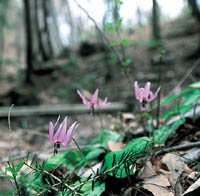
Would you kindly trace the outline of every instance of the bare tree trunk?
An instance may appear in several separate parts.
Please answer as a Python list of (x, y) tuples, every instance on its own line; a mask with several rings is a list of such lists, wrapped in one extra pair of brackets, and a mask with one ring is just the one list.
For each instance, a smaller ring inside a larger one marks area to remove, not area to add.
[(3, 65), (4, 49), (4, 30), (6, 19), (6, 15), (9, 1), (3, 1), (5, 2), (1, 2), (0, 5), (0, 60), (2, 60), (2, 62), (0, 62), (0, 67), (2, 63)]
[(115, 25), (117, 25), (118, 20), (120, 19), (120, 13), (119, 12), (120, 8), (120, 4), (118, 3), (113, 3), (113, 20)]
[(30, 10), (31, 12), (30, 1), (28, 0), (24, 0), (24, 4), (25, 22), (25, 27), (26, 45), (26, 75), (25, 82), (29, 84), (33, 84), (32, 76), (33, 68), (33, 45), (32, 41), (33, 35), (32, 37), (31, 23), (32, 23), (31, 19), (31, 15)]
[(161, 39), (160, 32), (159, 16), (159, 8), (156, 0), (153, 0), (153, 4), (152, 15), (152, 36), (153, 40), (159, 40)]
[(195, 17), (200, 24), (200, 13), (196, 0), (188, 0), (188, 4), (191, 8), (192, 9), (192, 13), (193, 17)]
[(65, 11), (66, 9), (65, 14), (66, 20), (70, 27), (71, 40), (73, 41), (75, 40), (75, 36), (74, 25), (73, 18), (69, 2), (68, 0), (64, 0), (62, 1), (63, 7), (64, 8), (66, 7)]
[(51, 39), (53, 42), (52, 42), (54, 50), (57, 55), (60, 54), (61, 51), (63, 51), (64, 47), (59, 34), (59, 28), (57, 19), (57, 15), (54, 8), (55, 7), (53, 1), (54, 0), (49, 0), (48, 3), (48, 7), (50, 15), (51, 13), (50, 17), (51, 21), (50, 23), (51, 27), (50, 29)]
[[(50, 15), (48, 4), (49, 4), (49, 1), (45, 0), (43, 0), (43, 5), (44, 21), (44, 29), (45, 39), (47, 43), (47, 47), (46, 50), (48, 50), (48, 57), (51, 57), (53, 54), (53, 49), (50, 37), (49, 23), (49, 19)], [(57, 28), (57, 26), (54, 27)]]
[(42, 28), (40, 24), (41, 19), (40, 15), (41, 16), (43, 10), (41, 8), (41, 1), (37, 0), (33, 1), (35, 2), (35, 15), (36, 27), (38, 39), (39, 51), (40, 49), (42, 59), (43, 61), (47, 61), (48, 59), (46, 52), (43, 46), (42, 39)]

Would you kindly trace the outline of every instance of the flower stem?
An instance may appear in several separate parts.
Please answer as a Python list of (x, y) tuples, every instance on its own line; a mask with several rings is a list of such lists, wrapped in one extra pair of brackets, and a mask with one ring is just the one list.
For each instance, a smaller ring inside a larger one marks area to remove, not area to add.
[(99, 110), (97, 110), (97, 115), (99, 119), (101, 128), (103, 131), (104, 128), (102, 118), (101, 118)]
[(157, 123), (156, 124), (156, 129), (160, 128), (159, 127), (159, 123), (160, 113), (160, 91), (159, 91), (157, 99), (157, 106), (156, 119)]
[(95, 171), (93, 169), (90, 164), (85, 157), (84, 153), (83, 152), (74, 138), (72, 139), (80, 152), (83, 158), (87, 164), (88, 166), (91, 170), (94, 175), (95, 175)]

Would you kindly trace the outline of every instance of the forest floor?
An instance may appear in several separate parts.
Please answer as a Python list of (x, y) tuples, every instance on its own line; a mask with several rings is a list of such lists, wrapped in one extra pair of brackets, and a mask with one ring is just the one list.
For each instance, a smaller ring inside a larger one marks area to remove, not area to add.
[[(41, 66), (50, 70), (50, 73), (34, 74), (34, 87), (31, 87), (31, 91), (36, 97), (36, 103), (48, 105), (82, 103), (76, 92), (77, 89), (86, 90), (93, 93), (96, 88), (99, 88), (101, 98), (108, 97), (109, 102), (127, 102), (134, 101), (134, 96), (133, 85), (121, 71), (121, 66), (117, 62), (115, 57), (111, 54), (105, 61), (105, 52), (99, 52), (87, 57), (79, 57), (77, 47), (73, 47), (71, 55), (66, 58), (63, 57)], [(161, 73), (161, 99), (170, 93), (178, 93), (192, 83), (198, 81), (200, 74), (199, 66), (194, 66), (197, 61), (195, 58), (188, 60), (188, 56), (192, 54), (198, 47), (200, 42), (200, 26), (192, 18), (181, 18), (174, 21), (168, 22), (162, 25), (162, 34), (164, 49), (166, 52), (164, 59), (164, 63), (160, 65)], [(1, 167), (4, 167), (8, 154), (9, 147), (14, 156), (20, 156), (28, 152), (37, 152), (42, 155), (39, 157), (43, 160), (50, 156), (49, 153), (53, 148), (48, 139), (48, 124), (50, 120), (55, 123), (57, 116), (36, 117), (25, 117), (11, 118), (11, 124), (12, 134), (9, 133), (7, 119), (0, 119), (0, 155)], [(158, 50), (153, 50), (151, 47), (153, 43), (149, 41), (150, 35), (150, 27), (142, 27), (131, 31), (124, 35), (128, 39), (132, 40), (134, 44), (126, 48), (126, 56), (132, 60), (130, 76), (132, 81), (138, 81), (141, 86), (148, 81), (152, 82), (152, 88), (154, 92), (159, 84), (159, 69), (158, 71), (159, 54)], [(98, 116), (92, 117), (88, 115), (75, 115), (70, 117), (70, 122), (77, 120), (80, 124), (75, 136), (78, 141), (83, 144), (88, 143), (88, 139), (96, 138), (102, 129), (102, 120), (103, 122), (103, 128), (108, 129), (115, 127), (120, 120), (119, 115), (114, 116), (108, 115), (101, 115), (101, 121)], [(11, 90), (20, 88), (24, 89), (26, 86), (18, 86), (19, 82), (19, 72), (16, 67), (9, 66), (1, 68), (0, 104), (9, 106), (16, 97), (12, 98), (8, 96)], [(56, 66), (56, 69), (52, 68)]]

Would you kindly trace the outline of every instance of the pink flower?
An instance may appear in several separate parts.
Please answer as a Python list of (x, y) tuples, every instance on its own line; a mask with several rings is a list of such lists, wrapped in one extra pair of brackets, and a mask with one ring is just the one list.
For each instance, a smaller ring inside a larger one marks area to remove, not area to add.
[(143, 112), (146, 108), (146, 104), (149, 102), (152, 102), (157, 97), (160, 90), (160, 86), (155, 93), (154, 95), (150, 89), (150, 87), (151, 83), (149, 82), (147, 82), (144, 88), (139, 88), (137, 81), (135, 81), (135, 94), (137, 101), (138, 99), (141, 104), (141, 109)]
[(111, 104), (112, 103), (107, 103), (107, 98), (104, 99), (103, 103), (99, 104), (98, 103), (98, 94), (99, 90), (97, 89), (96, 89), (92, 97), (91, 101), (88, 101), (86, 97), (82, 94), (81, 93), (78, 89), (77, 92), (79, 96), (80, 96), (83, 102), (83, 104), (88, 105), (90, 107), (91, 111), (91, 115), (93, 115), (94, 111), (94, 108), (102, 108), (107, 106)]
[(55, 149), (54, 150), (54, 154), (58, 153), (57, 152), (57, 148), (59, 148), (61, 144), (65, 146), (69, 145), (71, 142), (73, 138), (74, 133), (79, 124), (76, 123), (78, 122), (75, 122), (70, 126), (68, 130), (67, 129), (67, 117), (65, 117), (63, 121), (59, 126), (55, 134), (54, 133), (55, 128), (58, 122), (60, 117), (58, 117), (57, 121), (54, 125), (51, 121), (49, 124), (49, 138), (50, 142), (54, 144)]

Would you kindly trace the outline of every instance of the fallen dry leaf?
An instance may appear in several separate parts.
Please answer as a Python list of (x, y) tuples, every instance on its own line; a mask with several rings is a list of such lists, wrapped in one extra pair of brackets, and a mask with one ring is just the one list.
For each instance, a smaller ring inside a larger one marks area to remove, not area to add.
[(144, 181), (144, 183), (143, 188), (149, 190), (147, 191), (153, 192), (151, 193), (155, 196), (174, 196), (174, 193), (167, 189), (169, 188), (166, 187), (170, 186), (170, 184), (167, 177), (161, 174), (161, 175), (154, 176), (150, 178), (146, 178)]
[(151, 193), (155, 196), (174, 196), (174, 193), (173, 193), (167, 189), (166, 188), (155, 185), (150, 185), (150, 184), (148, 185), (144, 185), (143, 188), (149, 190), (147, 191), (153, 192)]
[(186, 194), (191, 192), (199, 188), (200, 188), (200, 177), (196, 182), (191, 185), (184, 193), (182, 196), (186, 195)]
[(184, 171), (184, 165), (185, 165), (184, 163), (179, 156), (169, 153), (167, 154), (162, 158), (162, 162), (166, 165), (168, 169), (171, 173), (172, 174), (171, 179), (172, 177), (171, 182), (174, 186), (175, 185), (182, 172)]
[(156, 175), (156, 171), (155, 173), (152, 163), (149, 161), (147, 161), (142, 172), (141, 171), (140, 178), (143, 179), (148, 178)]
[(169, 171), (165, 174), (168, 176), (169, 181), (173, 188), (177, 196), (182, 194), (183, 190), (181, 185), (179, 181), (179, 178), (182, 173), (184, 170), (184, 163), (179, 156), (169, 153), (162, 158), (162, 162), (166, 165)]
[(131, 113), (122, 113), (120, 116), (121, 120), (123, 124), (127, 124), (134, 120), (134, 115)]
[(117, 142), (109, 141), (108, 144), (107, 144), (110, 151), (118, 151), (124, 148), (125, 146), (125, 144), (121, 142)]
[(185, 164), (184, 166), (184, 170), (187, 174), (187, 177), (194, 180), (196, 179), (197, 172), (194, 171), (189, 168), (188, 165)]

